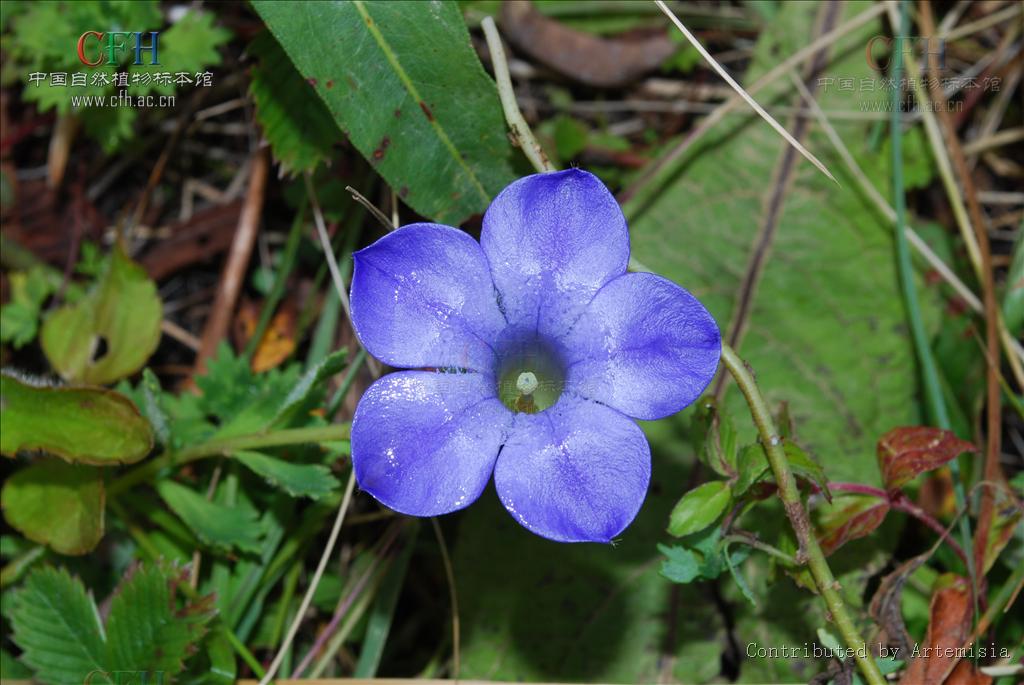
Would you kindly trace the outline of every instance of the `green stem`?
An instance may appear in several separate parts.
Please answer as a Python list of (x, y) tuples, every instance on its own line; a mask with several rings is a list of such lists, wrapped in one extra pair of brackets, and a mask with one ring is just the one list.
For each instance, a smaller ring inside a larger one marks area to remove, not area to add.
[(177, 452), (165, 452), (159, 456), (139, 466), (112, 482), (107, 489), (108, 496), (113, 497), (138, 484), (155, 477), (165, 469), (213, 456), (226, 455), (239, 450), (264, 448), (306, 443), (315, 443), (348, 439), (350, 426), (346, 423), (287, 429), (265, 433), (250, 434), (225, 438), (214, 438), (202, 444)]
[(730, 346), (722, 344), (722, 360), (746, 398), (778, 486), (779, 495), (799, 543), (796, 561), (807, 564), (830, 613), (846, 644), (853, 652), (863, 675), (869, 685), (886, 685), (886, 681), (855, 625), (839, 592), (840, 586), (834, 577), (814, 534), (792, 471), (788, 463), (779, 433), (775, 426), (769, 407), (757, 386), (754, 377), (743, 361)]
[[(916, 354), (920, 367), (929, 414), (938, 427), (950, 431), (951, 422), (944, 398), (937, 365), (931, 348), (919, 306), (905, 230), (906, 218), (905, 190), (903, 176), (902, 133), (902, 90), (898, 85), (891, 90), (890, 128), (892, 148), (893, 180), (893, 200), (896, 217), (895, 233), (898, 275)], [(957, 458), (949, 462), (957, 510), (966, 510), (966, 495)], [(893, 50), (893, 64), (891, 76), (895, 84), (900, 84), (904, 73), (903, 48)], [(901, 0), (899, 25), (897, 31), (899, 47), (907, 42), (907, 1)], [(965, 551), (971, 549), (971, 531), (968, 515), (959, 519), (960, 544)], [(975, 586), (974, 559), (968, 554), (965, 560), (971, 584)], [(975, 598), (975, 614), (977, 614), (977, 599)]]

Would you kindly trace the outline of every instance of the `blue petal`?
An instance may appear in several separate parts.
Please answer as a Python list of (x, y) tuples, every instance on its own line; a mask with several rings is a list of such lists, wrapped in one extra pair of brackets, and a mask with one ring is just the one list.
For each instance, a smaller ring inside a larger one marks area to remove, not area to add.
[(450, 374), (421, 371), (401, 371), (382, 377), (365, 392), (359, 403), (352, 423), (351, 442), (352, 460), (358, 484), (384, 505), (401, 513), (417, 516), (434, 516), (464, 508), (477, 499), (490, 478), (505, 430), (513, 418), (496, 397), (492, 379), (477, 373)]
[(527, 176), (509, 185), (495, 198), (484, 216), (481, 240), (509, 324), (532, 327), (543, 335), (558, 336), (568, 329), (582, 308), (602, 285), (625, 272), (629, 256), (629, 242), (625, 219), (618, 204), (605, 186), (593, 174), (577, 169)]
[(495, 466), (495, 484), (499, 497), (508, 511), (524, 526), (536, 534), (560, 542), (610, 542), (630, 524), (642, 505), (649, 483), (651, 467), (650, 451), (645, 436), (633, 421), (613, 409), (574, 397), (564, 396), (554, 407), (538, 414), (519, 414)]
[(389, 365), (406, 368), (429, 367), (456, 367), (491, 372), (494, 360), (490, 343), (505, 326), (486, 261), (478, 243), (466, 233), (448, 226), (420, 223), (402, 227), (355, 254), (351, 298), (352, 318), (357, 335), (370, 354)]
[(648, 273), (632, 273), (617, 278), (599, 291), (571, 331), (562, 341), (570, 356), (566, 382), (568, 391), (611, 406), (629, 416), (648, 420), (661, 418), (681, 410), (700, 396), (716, 373), (721, 349), (721, 338), (717, 324), (701, 303), (686, 290), (659, 276)]

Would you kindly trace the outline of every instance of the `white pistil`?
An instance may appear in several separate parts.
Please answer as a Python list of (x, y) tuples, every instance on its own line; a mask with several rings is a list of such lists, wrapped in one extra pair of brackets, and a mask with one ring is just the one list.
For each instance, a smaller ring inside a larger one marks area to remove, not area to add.
[(529, 396), (533, 394), (539, 385), (537, 378), (534, 373), (527, 371), (520, 374), (517, 379), (516, 386), (521, 396)]

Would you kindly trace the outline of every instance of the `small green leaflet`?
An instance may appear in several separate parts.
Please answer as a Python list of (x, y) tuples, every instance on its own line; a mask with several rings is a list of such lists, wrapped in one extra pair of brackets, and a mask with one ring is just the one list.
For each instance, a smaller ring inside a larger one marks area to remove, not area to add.
[(239, 451), (233, 453), (233, 457), (273, 485), (296, 497), (308, 497), (312, 499), (319, 499), (329, 494), (339, 486), (339, 482), (332, 475), (326, 466), (319, 464), (297, 464), (252, 451)]
[(174, 589), (181, 581), (174, 570), (156, 564), (133, 568), (122, 582), (111, 604), (106, 629), (102, 625), (96, 603), (79, 580), (70, 576), (66, 570), (47, 567), (34, 571), (14, 594), (10, 615), (14, 642), (23, 650), (22, 661), (35, 671), (35, 680), (59, 685), (83, 682), (91, 673), (93, 684), (114, 682), (105, 674), (117, 671), (162, 671), (171, 677), (184, 669), (184, 662), (205, 632), (207, 624), (214, 614), (211, 596), (179, 606)]
[(261, 549), (260, 543), (261, 529), (254, 511), (237, 507), (230, 507), (212, 502), (193, 490), (172, 480), (160, 480), (155, 486), (159, 494), (170, 508), (204, 543), (222, 550), (236, 549), (258, 553)]

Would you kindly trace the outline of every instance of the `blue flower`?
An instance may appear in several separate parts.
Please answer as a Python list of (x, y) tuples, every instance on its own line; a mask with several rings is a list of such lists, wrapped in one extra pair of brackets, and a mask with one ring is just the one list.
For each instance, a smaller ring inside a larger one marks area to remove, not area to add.
[(378, 379), (361, 398), (351, 428), (352, 461), (359, 486), (389, 508), (413, 516), (434, 516), (464, 508), (479, 497), (493, 474), (497, 493), (507, 510), (530, 531), (555, 541), (610, 541), (627, 527), (641, 507), (650, 481), (651, 459), (647, 439), (633, 419), (659, 419), (683, 409), (703, 392), (717, 369), (721, 345), (719, 329), (708, 311), (688, 291), (653, 273), (626, 273), (630, 243), (624, 215), (608, 189), (592, 174), (576, 169), (528, 176), (512, 183), (495, 198), (484, 216), (480, 242), (454, 227), (425, 223), (404, 226), (355, 254), (351, 304), (355, 332), (369, 353), (386, 364), (404, 369)]

